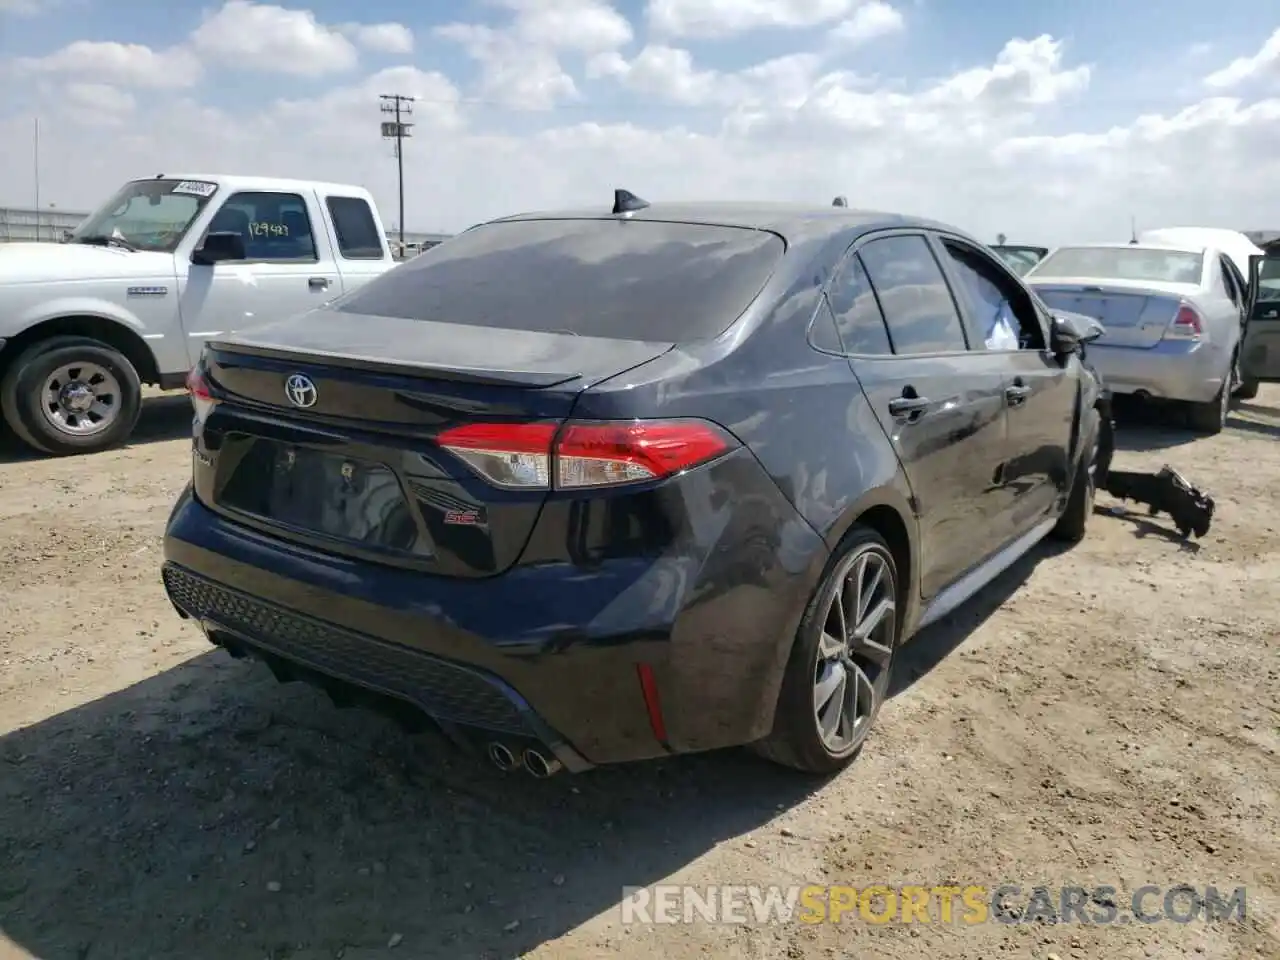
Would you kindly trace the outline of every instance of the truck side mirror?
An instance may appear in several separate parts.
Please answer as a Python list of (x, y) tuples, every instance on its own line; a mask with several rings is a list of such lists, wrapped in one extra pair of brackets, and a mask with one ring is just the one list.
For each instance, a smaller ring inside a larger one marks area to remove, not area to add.
[(213, 232), (207, 234), (202, 244), (192, 255), (192, 262), (201, 265), (212, 265), (219, 262), (230, 261), (242, 261), (247, 259), (245, 241), (242, 235), (236, 232)]

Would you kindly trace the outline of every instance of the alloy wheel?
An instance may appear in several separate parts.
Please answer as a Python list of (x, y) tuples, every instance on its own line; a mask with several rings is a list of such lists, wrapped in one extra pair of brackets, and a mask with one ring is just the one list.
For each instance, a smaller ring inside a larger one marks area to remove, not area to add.
[(887, 692), (896, 627), (896, 586), (889, 560), (881, 551), (869, 546), (848, 555), (833, 574), (835, 584), (822, 625), (814, 674), (813, 699), (815, 719), (823, 747), (834, 756), (849, 754), (862, 743)]

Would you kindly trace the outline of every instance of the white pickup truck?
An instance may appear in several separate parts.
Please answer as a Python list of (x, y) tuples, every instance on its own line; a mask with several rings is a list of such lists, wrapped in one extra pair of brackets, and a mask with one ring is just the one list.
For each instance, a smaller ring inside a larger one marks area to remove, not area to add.
[(141, 411), (141, 384), (180, 388), (205, 339), (317, 306), (396, 266), (375, 204), (366, 189), (347, 185), (252, 177), (182, 174), (128, 182), (61, 243), (0, 243), (0, 413), (17, 436), (35, 449), (55, 455), (98, 450), (123, 442), (132, 432)]

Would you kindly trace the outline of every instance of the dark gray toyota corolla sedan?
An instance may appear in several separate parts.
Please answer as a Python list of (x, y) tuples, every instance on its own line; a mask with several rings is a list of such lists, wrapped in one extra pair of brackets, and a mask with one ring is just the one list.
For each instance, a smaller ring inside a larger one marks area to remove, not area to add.
[(195, 408), (192, 484), (172, 509), (165, 540), (164, 584), (175, 606), (233, 655), (264, 658), (282, 678), (315, 681), (341, 702), (374, 702), (435, 721), (459, 742), (479, 745), (495, 763), (542, 776), (604, 764), (750, 743), (768, 758), (809, 772), (834, 772), (857, 754), (886, 696), (894, 654), (916, 630), (950, 612), (1047, 534), (1078, 540), (1092, 509), (1097, 384), (1081, 363), (1075, 330), (1051, 316), (1000, 260), (970, 236), (935, 222), (837, 207), (648, 204), (621, 190), (611, 208), (526, 214), (477, 225), (326, 306), (209, 343), (188, 382)]

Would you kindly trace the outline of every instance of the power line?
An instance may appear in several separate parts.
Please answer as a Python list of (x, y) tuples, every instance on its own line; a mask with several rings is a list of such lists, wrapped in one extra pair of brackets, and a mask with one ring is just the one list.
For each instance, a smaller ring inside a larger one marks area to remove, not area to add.
[(384, 120), (381, 125), (382, 138), (394, 140), (398, 172), (398, 207), (399, 211), (398, 230), (400, 247), (403, 252), (405, 242), (404, 233), (405, 216), (404, 195), (403, 140), (411, 135), (410, 130), (413, 124), (404, 122), (403, 117), (411, 114), (416, 97), (397, 94), (380, 94), (381, 110), (385, 114), (394, 114), (394, 120)]

